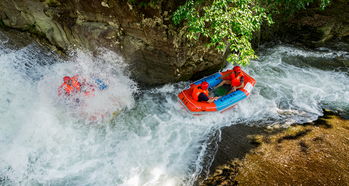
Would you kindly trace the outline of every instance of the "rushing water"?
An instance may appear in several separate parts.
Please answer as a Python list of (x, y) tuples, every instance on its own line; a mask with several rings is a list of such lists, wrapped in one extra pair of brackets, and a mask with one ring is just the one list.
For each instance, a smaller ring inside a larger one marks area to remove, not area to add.
[[(193, 116), (187, 113), (178, 102), (177, 94), (191, 82), (183, 82), (140, 91), (127, 74), (127, 67), (118, 55), (107, 50), (100, 50), (96, 56), (80, 51), (74, 52), (69, 60), (63, 60), (33, 44), (20, 49), (10, 49), (5, 45), (9, 38), (0, 36), (0, 185), (121, 185), (192, 185), (203, 168), (204, 155), (207, 151), (207, 141), (214, 131), (221, 127), (238, 123), (268, 125), (278, 123), (284, 125), (296, 122), (305, 122), (315, 120), (322, 112), (322, 108), (330, 108), (348, 116), (349, 108), (349, 77), (343, 61), (348, 62), (349, 54), (344, 51), (334, 51), (324, 48), (314, 51), (308, 51), (290, 46), (280, 45), (264, 51), (258, 61), (244, 69), (257, 80), (257, 84), (250, 97), (235, 108), (229, 111), (201, 116)], [(88, 78), (99, 77), (109, 84), (107, 91), (98, 92), (84, 108), (67, 106), (57, 95), (57, 88), (62, 82), (62, 76), (75, 74)], [(99, 113), (104, 113), (109, 116), (97, 121), (93, 121), (81, 114), (80, 110), (87, 111), (87, 116)]]

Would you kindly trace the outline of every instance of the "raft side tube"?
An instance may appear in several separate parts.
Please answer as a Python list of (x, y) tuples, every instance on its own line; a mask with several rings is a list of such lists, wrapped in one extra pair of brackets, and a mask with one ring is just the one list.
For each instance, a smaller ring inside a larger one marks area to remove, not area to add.
[(227, 95), (223, 96), (214, 102), (216, 104), (218, 112), (219, 111), (221, 111), (227, 108), (232, 106), (238, 102), (246, 98), (247, 96), (243, 91), (239, 90), (236, 91), (231, 93)]
[(207, 77), (205, 77), (191, 84), (190, 87), (184, 90), (178, 94), (179, 99), (181, 103), (187, 110), (193, 114), (199, 114), (199, 113), (203, 114), (209, 112), (218, 112), (216, 111), (222, 112), (231, 108), (235, 106), (239, 102), (244, 99), (248, 97), (254, 87), (257, 81), (243, 71), (242, 72), (244, 76), (245, 80), (245, 86), (238, 90), (227, 95), (221, 97), (217, 100), (211, 103), (205, 102), (199, 102), (192, 99), (192, 95), (193, 85), (199, 85), (204, 81), (208, 82), (211, 89), (216, 86), (223, 81), (220, 77), (230, 72), (226, 71), (224, 72), (219, 72)]
[(203, 78), (199, 80), (194, 82), (193, 84), (198, 85), (205, 81), (208, 83), (209, 83), (209, 88), (212, 88), (219, 84), (219, 83), (223, 80), (218, 78), (222, 76), (223, 75), (219, 72), (218, 72), (214, 74)]
[(208, 112), (217, 111), (215, 103), (202, 102), (198, 102), (192, 99), (191, 95), (192, 91), (190, 88), (179, 93), (178, 96), (181, 103), (191, 112)]

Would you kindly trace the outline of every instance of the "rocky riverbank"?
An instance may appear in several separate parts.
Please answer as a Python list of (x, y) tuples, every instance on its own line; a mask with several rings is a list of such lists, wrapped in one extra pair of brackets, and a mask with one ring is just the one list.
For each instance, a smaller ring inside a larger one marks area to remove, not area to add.
[[(325, 111), (324, 115), (317, 120), (311, 123), (301, 124), (295, 124), (284, 130), (275, 134), (271, 134), (276, 128), (266, 128), (257, 135), (244, 135), (244, 139), (249, 139), (249, 145), (245, 146), (256, 145), (257, 147), (252, 149), (242, 158), (230, 153), (230, 149), (234, 149), (239, 152), (240, 147), (232, 145), (224, 146), (220, 146), (217, 155), (221, 156), (220, 161), (225, 158), (226, 162), (224, 164), (214, 163), (212, 174), (206, 179), (201, 181), (200, 185), (346, 185), (349, 181), (349, 157), (347, 152), (349, 151), (349, 120), (346, 120), (331, 112)], [(236, 129), (236, 127), (229, 127), (222, 130), (228, 132)], [(222, 142), (227, 137), (230, 141), (235, 137), (223, 136)]]

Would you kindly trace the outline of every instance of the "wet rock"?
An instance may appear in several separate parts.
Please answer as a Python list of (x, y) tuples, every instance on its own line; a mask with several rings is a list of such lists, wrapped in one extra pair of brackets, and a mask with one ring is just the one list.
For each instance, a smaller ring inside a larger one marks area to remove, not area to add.
[(242, 125), (238, 124), (239, 125), (235, 125), (228, 127), (224, 127), (222, 130), (222, 140), (218, 142), (218, 148), (216, 153), (215, 158), (210, 168), (210, 172), (214, 172), (215, 169), (226, 162), (232, 160), (236, 158), (242, 158), (252, 149), (259, 145), (268, 140), (263, 134), (267, 134), (271, 132), (267, 130), (263, 127)]
[(176, 1), (161, 1), (157, 2), (158, 6), (153, 6), (139, 7), (127, 1), (116, 0), (100, 1), (89, 0), (81, 1), (52, 0), (48, 1), (29, 0), (27, 1), (17, 0), (2, 0), (0, 3), (0, 18), (2, 25), (31, 32), (45, 38), (52, 44), (65, 51), (76, 48), (86, 48), (90, 50), (94, 50), (99, 47), (104, 47), (115, 51), (123, 56), (130, 65), (130, 69), (135, 79), (144, 84), (153, 85), (192, 79), (194, 74), (198, 74), (200, 77), (206, 73), (216, 71), (224, 65), (222, 56), (213, 50), (209, 50), (198, 43), (194, 43), (188, 42), (179, 28), (175, 27), (171, 24), (170, 17), (172, 13), (179, 5)]
[(281, 41), (289, 43), (298, 44), (302, 46), (306, 46), (311, 48), (315, 48), (324, 46), (328, 47), (328, 44), (333, 41), (342, 41), (348, 43), (349, 41), (349, 2), (344, 0), (332, 0), (330, 5), (323, 10), (320, 10), (318, 5), (309, 6), (293, 15), (279, 15), (274, 18), (275, 24), (270, 27), (268, 26), (263, 26), (262, 31), (256, 34), (254, 41), (254, 46), (269, 41)]
[[(270, 141), (266, 142), (259, 140), (259, 146), (253, 149), (242, 158), (227, 160), (226, 163), (216, 167), (215, 171), (206, 179), (200, 182), (203, 185), (219, 185), (223, 183), (226, 185), (233, 185), (237, 184), (242, 185), (346, 185), (349, 181), (349, 167), (347, 166), (349, 162), (349, 157), (347, 153), (349, 149), (348, 130), (349, 121), (342, 118), (336, 114), (325, 110), (324, 116), (313, 122), (299, 125), (291, 125), (288, 129), (278, 133), (270, 135), (268, 134)], [(225, 136), (223, 131), (222, 140), (229, 140), (230, 136)], [(256, 139), (261, 139), (261, 135), (256, 135)], [(324, 127), (324, 123), (328, 125), (333, 127)], [(223, 149), (227, 147), (219, 147)]]

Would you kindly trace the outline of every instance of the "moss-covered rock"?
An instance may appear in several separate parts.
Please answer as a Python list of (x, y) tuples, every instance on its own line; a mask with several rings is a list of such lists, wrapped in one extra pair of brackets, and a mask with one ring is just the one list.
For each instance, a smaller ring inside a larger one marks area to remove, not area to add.
[(178, 28), (171, 25), (170, 15), (178, 6), (177, 1), (160, 1), (154, 6), (150, 3), (139, 6), (130, 2), (132, 1), (110, 0), (96, 1), (92, 0), (78, 1), (54, 0), (30, 0), (26, 1), (18, 0), (4, 0), (0, 2), (0, 18), (5, 26), (28, 31), (44, 37), (52, 44), (66, 51), (76, 47), (94, 50), (99, 47), (104, 47), (115, 51), (123, 56), (130, 65), (134, 78), (142, 83), (149, 84), (160, 84), (190, 79), (195, 74), (204, 74), (200, 72), (212, 72), (217, 70), (224, 65), (223, 57), (213, 50), (209, 50), (197, 43), (189, 43)]
[[(346, 185), (349, 181), (349, 157), (347, 152), (349, 151), (349, 121), (329, 112), (325, 112), (325, 115), (314, 122), (300, 125), (294, 125), (283, 131), (272, 135), (268, 134), (256, 135), (254, 141), (258, 141), (259, 146), (247, 153), (243, 159), (233, 159), (217, 167), (207, 179), (201, 182), (201, 185)], [(261, 140), (267, 136), (268, 140)], [(222, 136), (223, 140), (226, 136)], [(219, 147), (223, 149), (227, 147)], [(235, 148), (230, 146), (229, 148)]]

